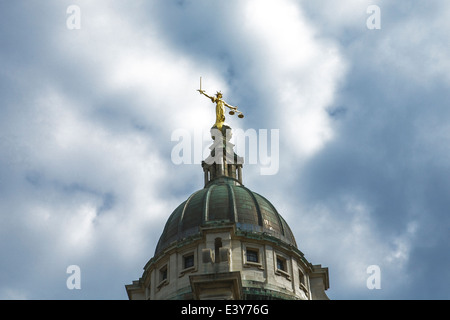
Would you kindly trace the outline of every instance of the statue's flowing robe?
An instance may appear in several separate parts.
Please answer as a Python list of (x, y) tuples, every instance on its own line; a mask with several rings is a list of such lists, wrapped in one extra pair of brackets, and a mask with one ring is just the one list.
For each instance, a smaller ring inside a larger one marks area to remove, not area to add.
[(225, 112), (224, 101), (221, 99), (214, 97), (213, 96), (212, 100), (215, 104), (216, 102), (216, 121), (215, 126), (220, 130), (225, 120)]

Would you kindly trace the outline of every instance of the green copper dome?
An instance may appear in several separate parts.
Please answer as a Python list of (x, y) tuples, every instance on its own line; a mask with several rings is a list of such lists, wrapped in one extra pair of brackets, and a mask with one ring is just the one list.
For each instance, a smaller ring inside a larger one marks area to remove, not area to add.
[(267, 199), (243, 186), (236, 179), (222, 176), (211, 181), (202, 189), (194, 193), (176, 208), (169, 218), (166, 224), (155, 251), (155, 256), (161, 252), (170, 245), (175, 242), (200, 233), (202, 227), (218, 225), (225, 223), (234, 223), (238, 230), (256, 233), (265, 233), (297, 248), (295, 239), (288, 225), (275, 208)]

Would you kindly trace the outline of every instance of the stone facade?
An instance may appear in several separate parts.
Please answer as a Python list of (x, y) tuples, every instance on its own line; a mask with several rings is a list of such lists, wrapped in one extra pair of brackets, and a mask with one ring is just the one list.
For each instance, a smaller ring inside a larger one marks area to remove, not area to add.
[(267, 235), (245, 233), (235, 229), (235, 225), (225, 225), (203, 228), (201, 236), (190, 238), (165, 249), (163, 253), (151, 259), (145, 266), (143, 276), (132, 284), (125, 286), (130, 300), (203, 299), (296, 299), (300, 300), (323, 299), (328, 299), (324, 291), (329, 288), (328, 277), (328, 269), (312, 265), (307, 261), (299, 250), (292, 246), (287, 245), (275, 238)]

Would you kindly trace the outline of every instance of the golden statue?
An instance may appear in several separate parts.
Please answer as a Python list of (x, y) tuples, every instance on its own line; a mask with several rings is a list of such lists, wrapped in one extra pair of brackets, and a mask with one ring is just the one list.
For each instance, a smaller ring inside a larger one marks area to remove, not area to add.
[(243, 119), (244, 115), (241, 112), (237, 110), (237, 107), (232, 106), (225, 102), (222, 98), (223, 96), (221, 92), (219, 90), (216, 94), (216, 96), (209, 96), (209, 95), (205, 93), (205, 91), (201, 89), (201, 76), (200, 78), (200, 89), (196, 90), (199, 91), (201, 95), (202, 94), (211, 99), (212, 103), (216, 103), (216, 121), (214, 126), (215, 126), (220, 130), (222, 130), (222, 127), (225, 121), (225, 106), (229, 108), (230, 108), (230, 110), (229, 114), (234, 116), (235, 112), (239, 113), (238, 117)]

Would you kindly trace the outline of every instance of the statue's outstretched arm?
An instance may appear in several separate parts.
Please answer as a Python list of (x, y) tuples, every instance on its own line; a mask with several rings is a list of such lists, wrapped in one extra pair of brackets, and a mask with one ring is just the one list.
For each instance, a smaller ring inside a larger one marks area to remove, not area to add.
[(198, 90), (197, 91), (204, 95), (210, 99), (214, 102), (213, 100), (215, 99), (204, 92), (206, 91), (200, 89)]
[(237, 110), (237, 107), (232, 106), (227, 103), (224, 101), (224, 105), (231, 109), (236, 110)]

